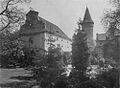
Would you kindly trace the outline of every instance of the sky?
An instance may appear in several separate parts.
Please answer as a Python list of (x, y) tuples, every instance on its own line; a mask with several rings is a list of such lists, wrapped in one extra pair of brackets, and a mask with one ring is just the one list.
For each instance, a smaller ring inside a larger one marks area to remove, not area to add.
[(103, 33), (104, 31), (104, 29), (101, 23), (100, 24), (101, 18), (102, 18), (105, 11), (107, 9), (110, 7), (108, 0), (32, 0), (31, 4), (30, 5), (31, 8), (39, 12), (39, 16), (44, 18), (45, 19), (53, 23), (59, 27), (64, 33), (65, 31), (65, 33), (68, 37), (72, 38), (72, 37), (77, 26), (76, 24), (79, 18), (83, 19), (85, 12), (86, 6), (87, 6), (91, 15), (92, 20), (93, 18), (94, 24), (94, 40), (96, 37), (96, 33)]

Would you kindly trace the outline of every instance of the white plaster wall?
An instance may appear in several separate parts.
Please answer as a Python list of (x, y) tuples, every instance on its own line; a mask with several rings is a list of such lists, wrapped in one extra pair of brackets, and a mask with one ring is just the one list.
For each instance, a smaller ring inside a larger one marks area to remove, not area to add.
[(50, 47), (50, 44), (47, 44), (51, 42), (49, 41), (48, 41), (51, 37), (51, 40), (55, 40), (52, 42), (51, 43), (55, 45), (55, 47), (59, 46), (60, 44), (60, 48), (61, 47), (63, 51), (67, 51), (70, 52), (71, 50), (71, 44), (72, 42), (70, 40), (64, 39), (58, 36), (56, 36), (52, 34), (45, 33), (45, 50), (48, 50), (48, 47)]

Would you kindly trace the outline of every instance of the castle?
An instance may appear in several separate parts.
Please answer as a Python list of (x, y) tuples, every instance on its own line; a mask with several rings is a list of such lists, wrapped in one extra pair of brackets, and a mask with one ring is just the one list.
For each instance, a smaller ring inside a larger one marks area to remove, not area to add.
[[(61, 47), (64, 52), (71, 52), (71, 48), (72, 40), (69, 38), (68, 37), (59, 27), (52, 23), (38, 16), (38, 12), (36, 11), (30, 10), (26, 15), (26, 20), (24, 25), (22, 27), (21, 25), (20, 31), (20, 35), (22, 40), (25, 41), (26, 46), (29, 47), (34, 47), (34, 48), (47, 51), (48, 49), (51, 45), (55, 47)], [(87, 40), (89, 48), (93, 48), (94, 44), (93, 43), (93, 29), (94, 23), (92, 19), (91, 18), (88, 8), (86, 8), (85, 14), (83, 19), (82, 26), (82, 31), (83, 29), (86, 33)]]
[(24, 25), (22, 27), (21, 25), (20, 32), (20, 36), (23, 41), (24, 41), (26, 46), (29, 47), (38, 49), (39, 52), (39, 50), (44, 51), (48, 51), (48, 49), (50, 46), (53, 47), (61, 47), (64, 52), (70, 52), (71, 50), (71, 45), (72, 41), (71, 40), (59, 27), (52, 23), (38, 16), (38, 12), (31, 10), (26, 14), (26, 20)]
[[(120, 46), (119, 48), (120, 44), (120, 30), (118, 29), (113, 29), (115, 30), (109, 29), (108, 28), (107, 32), (101, 34), (97, 34), (96, 43), (95, 51), (99, 56), (101, 58), (110, 58), (114, 56), (117, 58), (117, 54), (118, 56), (120, 52), (119, 51)], [(114, 53), (114, 51), (117, 51), (119, 53)]]

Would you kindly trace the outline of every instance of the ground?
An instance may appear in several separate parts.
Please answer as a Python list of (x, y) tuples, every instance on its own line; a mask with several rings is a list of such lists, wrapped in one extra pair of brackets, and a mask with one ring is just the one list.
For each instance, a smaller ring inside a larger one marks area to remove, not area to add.
[(23, 69), (23, 68), (9, 69), (1, 69), (0, 67), (0, 88), (32, 88), (33, 84), (34, 82), (35, 84), (34, 80), (32, 80), (30, 73), (31, 72)]

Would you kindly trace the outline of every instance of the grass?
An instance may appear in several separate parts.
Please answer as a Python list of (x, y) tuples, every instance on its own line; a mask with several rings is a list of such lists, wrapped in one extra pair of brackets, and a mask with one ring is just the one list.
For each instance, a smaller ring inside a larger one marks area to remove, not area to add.
[(0, 69), (0, 88), (31, 88), (36, 85), (38, 85), (34, 80), (32, 76), (29, 74), (30, 72), (21, 68), (16, 68), (18, 69)]

